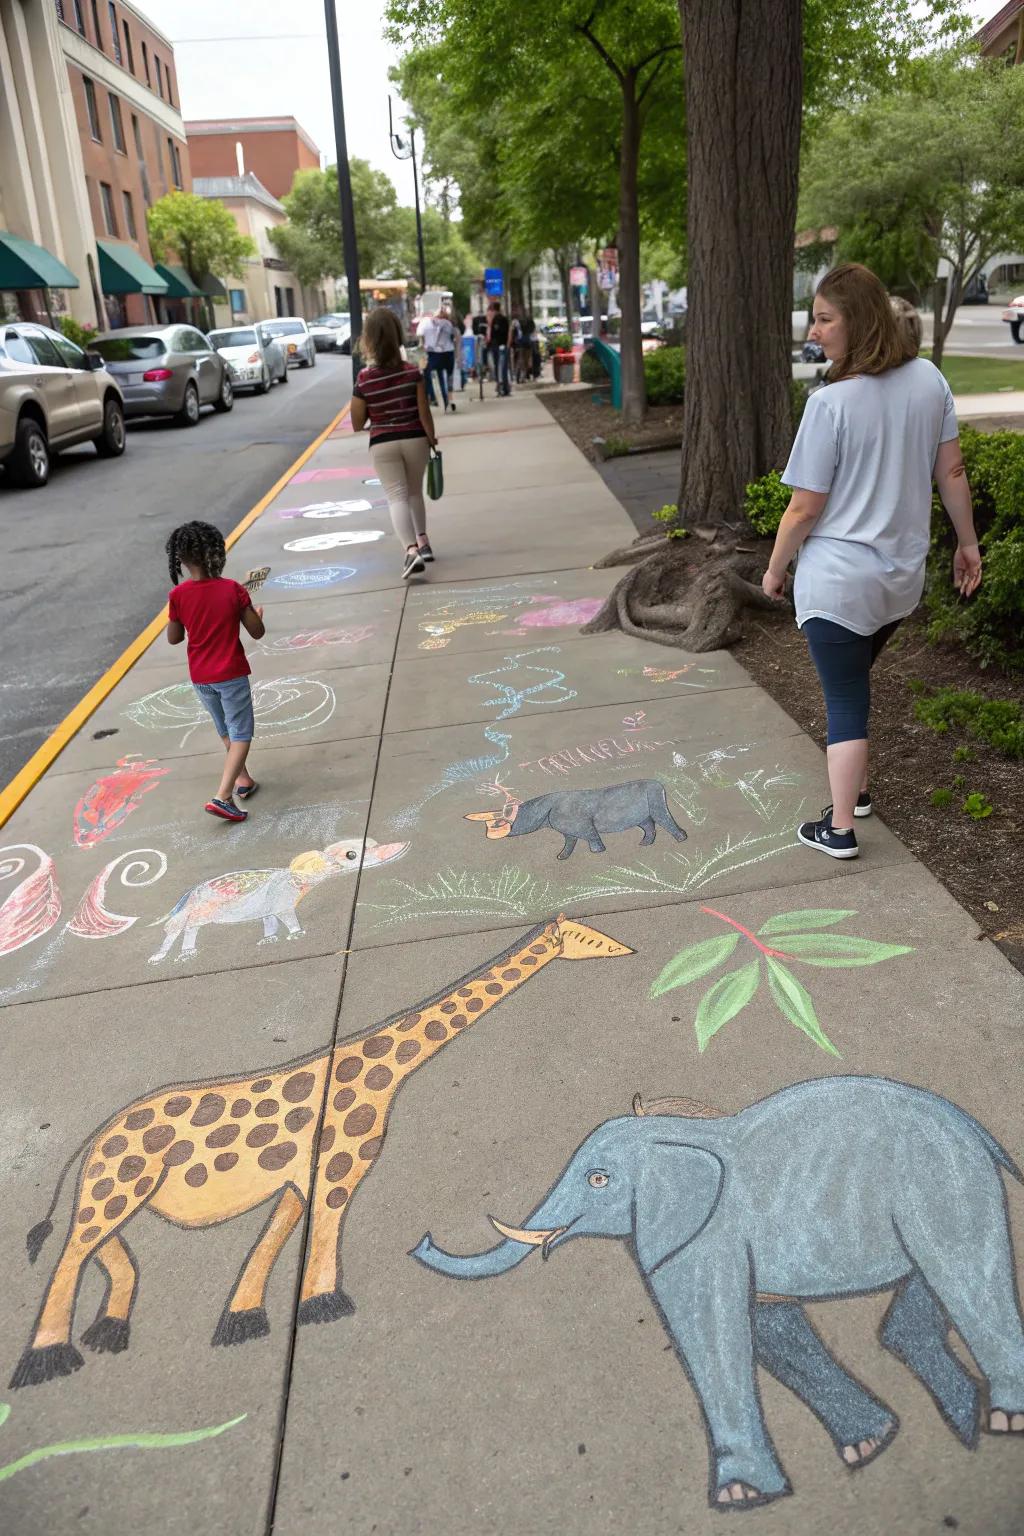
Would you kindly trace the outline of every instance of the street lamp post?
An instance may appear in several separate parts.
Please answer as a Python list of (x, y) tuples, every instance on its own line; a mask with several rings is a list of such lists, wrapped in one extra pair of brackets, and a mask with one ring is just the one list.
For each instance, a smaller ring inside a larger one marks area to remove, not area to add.
[(405, 153), (405, 144), (403, 138), (394, 132), (392, 110), (392, 99), (389, 94), (389, 133), (392, 151), (396, 158), (402, 160), (411, 159), (413, 173), (415, 213), (421, 293), (426, 290), (426, 276), (425, 257), (415, 142), (415, 129), (410, 129), (409, 153)]
[(325, 20), (332, 94), (339, 197), (350, 323), (350, 330), (353, 352), (362, 330), (362, 312), (356, 232), (345, 126), (336, 7), (336, 0), (325, 0)]

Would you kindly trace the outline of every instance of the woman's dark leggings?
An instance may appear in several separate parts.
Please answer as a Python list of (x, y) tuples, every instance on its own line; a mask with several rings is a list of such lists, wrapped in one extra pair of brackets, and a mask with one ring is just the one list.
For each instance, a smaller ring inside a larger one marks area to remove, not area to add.
[(871, 635), (860, 635), (832, 621), (820, 618), (810, 618), (802, 626), (823, 691), (827, 710), (827, 740), (829, 745), (867, 738), (870, 703), (870, 674), (873, 664), (900, 621), (887, 624)]

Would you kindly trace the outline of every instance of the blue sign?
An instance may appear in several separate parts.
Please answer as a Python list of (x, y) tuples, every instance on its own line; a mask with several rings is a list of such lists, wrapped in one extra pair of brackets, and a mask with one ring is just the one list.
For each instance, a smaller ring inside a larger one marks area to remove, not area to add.
[(484, 269), (484, 290), (489, 295), (500, 296), (503, 292), (503, 274), (502, 269)]

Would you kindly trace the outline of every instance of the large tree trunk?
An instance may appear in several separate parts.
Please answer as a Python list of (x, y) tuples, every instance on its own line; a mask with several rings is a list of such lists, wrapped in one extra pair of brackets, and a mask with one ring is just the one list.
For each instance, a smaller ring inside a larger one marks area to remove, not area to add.
[(635, 70), (627, 70), (620, 78), (622, 97), (622, 131), (620, 159), (618, 254), (619, 265), (620, 349), (622, 388), (622, 419), (626, 426), (639, 425), (644, 420), (646, 401), (641, 332), (640, 247), (637, 180), (641, 129), (640, 105), (637, 98), (637, 79)]
[(678, 0), (683, 31), (688, 150), (688, 247), (687, 386), (685, 391), (679, 508), (684, 523), (739, 525), (745, 484), (784, 463), (792, 438), (790, 394), (792, 281), (802, 105), (803, 4), (794, 0)]

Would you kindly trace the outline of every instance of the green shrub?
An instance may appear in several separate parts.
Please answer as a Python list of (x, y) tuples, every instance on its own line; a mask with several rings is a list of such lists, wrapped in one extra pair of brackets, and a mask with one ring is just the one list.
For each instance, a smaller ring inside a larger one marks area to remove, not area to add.
[(556, 333), (548, 337), (548, 346), (549, 352), (564, 351), (572, 351), (572, 337), (567, 333)]
[(791, 414), (794, 432), (799, 428), (808, 398), (808, 389), (805, 381), (793, 378), (790, 385)]
[(582, 383), (607, 385), (609, 381), (608, 374), (593, 348), (586, 348), (581, 356), (579, 372)]
[(932, 792), (930, 799), (932, 806), (939, 809), (948, 807), (952, 803), (953, 795), (951, 790), (944, 788), (940, 788)]
[(984, 819), (993, 814), (993, 806), (981, 792), (972, 792), (965, 799), (962, 806), (964, 812), (976, 820)]
[(963, 730), (968, 736), (985, 742), (1010, 759), (1024, 759), (1024, 711), (1017, 703), (1007, 700), (991, 700), (976, 692), (942, 688), (929, 697), (919, 697), (914, 707), (915, 716), (939, 734), (944, 733), (952, 726)]
[(647, 400), (650, 405), (665, 405), (681, 403), (684, 396), (685, 374), (685, 348), (664, 346), (643, 354), (643, 361)]
[(653, 519), (665, 525), (667, 537), (671, 539), (680, 539), (688, 537), (688, 530), (678, 526), (679, 509), (677, 504), (664, 504), (661, 508), (652, 511), (651, 515)]
[(746, 486), (744, 508), (748, 520), (754, 531), (763, 536), (775, 535), (792, 493), (790, 489), (782, 483), (778, 470), (771, 472)]
[(95, 326), (81, 324), (69, 315), (60, 316), (59, 329), (63, 335), (83, 349), (87, 349), (98, 334)]

